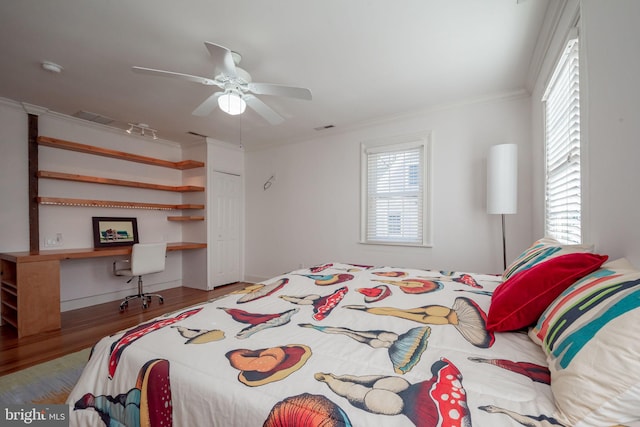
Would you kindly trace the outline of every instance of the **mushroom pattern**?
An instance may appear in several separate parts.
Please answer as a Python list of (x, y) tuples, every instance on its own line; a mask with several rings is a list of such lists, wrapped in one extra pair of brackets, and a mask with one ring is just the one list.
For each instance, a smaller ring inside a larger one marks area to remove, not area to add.
[(237, 302), (238, 304), (245, 303), (258, 299), (266, 297), (278, 291), (289, 282), (289, 278), (282, 278), (269, 284), (257, 284), (248, 286), (241, 290), (232, 292), (234, 294), (241, 294), (239, 293), (247, 294), (239, 298)]
[(480, 289), (484, 287), (478, 283), (471, 275), (463, 273), (460, 277), (453, 278), (452, 281), (470, 286), (470, 287)]
[(408, 273), (401, 271), (386, 271), (382, 272), (373, 272), (374, 275), (376, 275), (384, 277), (394, 277), (398, 278), (401, 277), (405, 277), (409, 274)]
[(471, 299), (464, 297), (458, 297), (451, 308), (439, 305), (431, 305), (407, 309), (403, 309), (392, 307), (368, 307), (360, 305), (348, 305), (343, 308), (365, 311), (372, 314), (393, 316), (425, 324), (442, 325), (452, 325), (469, 342), (478, 348), (488, 348), (492, 346), (495, 340), (494, 334), (486, 330), (486, 323), (487, 317), (483, 310)]
[(184, 344), (202, 344), (210, 342), (217, 341), (224, 339), (225, 337), (224, 331), (216, 329), (211, 330), (199, 329), (187, 328), (183, 326), (171, 326), (171, 328), (177, 329), (181, 336), (188, 339)]
[(462, 385), (462, 375), (454, 364), (443, 357), (431, 366), (432, 378), (423, 382), (412, 384), (400, 377), (371, 375), (363, 376), (343, 375), (339, 376), (329, 373), (315, 373), (315, 379), (325, 383), (335, 393), (345, 398), (354, 406), (375, 414), (394, 415), (404, 414), (418, 427), (436, 427), (444, 425), (454, 427), (471, 427), (471, 421), (466, 399), (466, 393)]
[(322, 427), (350, 427), (352, 424), (347, 415), (338, 405), (323, 396), (305, 393), (299, 395), (289, 397), (277, 403), (272, 409), (262, 427), (286, 427), (295, 426)]
[(328, 268), (333, 267), (333, 263), (326, 263), (328, 264), (324, 264), (317, 266), (312, 267), (309, 269), (311, 273), (316, 274), (317, 274), (323, 271)]
[(302, 367), (312, 354), (311, 350), (308, 346), (300, 344), (290, 344), (288, 345), (255, 350), (245, 349), (238, 349), (227, 352), (225, 355), (229, 361), (231, 366), (239, 370), (238, 380), (244, 384), (252, 387), (259, 386), (284, 379), (288, 376)]
[(344, 297), (348, 291), (348, 287), (342, 287), (331, 294), (326, 296), (322, 296), (314, 294), (302, 296), (281, 296), (280, 298), (295, 304), (304, 305), (312, 305), (314, 308), (314, 313), (313, 318), (319, 321), (325, 319)]
[(250, 325), (236, 334), (236, 338), (245, 339), (262, 330), (287, 324), (290, 320), (293, 314), (297, 313), (300, 309), (296, 308), (279, 313), (271, 314), (250, 313), (246, 311), (237, 309), (230, 308), (218, 307), (230, 315), (231, 315), (234, 320), (243, 323)]
[(423, 279), (411, 278), (407, 279), (398, 281), (388, 280), (375, 280), (378, 282), (394, 285), (399, 287), (404, 293), (409, 294), (420, 294), (434, 292), (439, 290), (443, 288), (443, 283), (439, 281), (429, 280)]
[(533, 381), (549, 385), (551, 382), (550, 372), (548, 368), (544, 366), (528, 362), (519, 362), (503, 359), (489, 359), (478, 357), (469, 357), (468, 360), (479, 363), (485, 363), (499, 367), (528, 377)]
[(347, 328), (341, 327), (321, 326), (310, 324), (299, 324), (300, 327), (310, 328), (329, 334), (341, 334), (349, 337), (357, 341), (368, 345), (373, 348), (387, 348), (395, 372), (399, 374), (404, 374), (408, 372), (418, 363), (423, 352), (426, 350), (431, 329), (429, 326), (413, 328), (403, 334), (399, 335), (393, 332), (381, 330), (357, 331)]
[(188, 310), (175, 316), (149, 322), (138, 326), (125, 332), (122, 337), (113, 343), (110, 350), (109, 365), (108, 369), (110, 380), (114, 376), (118, 363), (123, 351), (130, 345), (142, 337), (153, 332), (199, 313), (202, 309), (202, 307), (194, 309)]
[(507, 415), (508, 416), (518, 423), (527, 427), (549, 427), (556, 426), (567, 427), (554, 418), (543, 415), (536, 416), (530, 415), (525, 415), (509, 410), (491, 405), (477, 407), (480, 409), (488, 413), (494, 414), (494, 413)]
[(392, 295), (392, 293), (388, 286), (384, 285), (385, 284), (370, 288), (357, 288), (356, 291), (364, 295), (364, 299), (365, 303), (371, 303), (380, 301)]
[(318, 275), (314, 274), (310, 275), (301, 275), (314, 280), (314, 283), (319, 286), (324, 286), (338, 284), (351, 280), (355, 277), (351, 274), (341, 273), (343, 274), (336, 274)]
[(100, 395), (96, 396), (91, 393), (87, 393), (74, 403), (74, 410), (81, 410), (92, 408), (96, 411), (106, 426), (118, 425), (127, 426), (172, 426), (173, 417), (169, 367), (169, 361), (165, 359), (154, 359), (145, 363), (140, 370), (136, 381), (136, 385), (127, 392), (116, 396)]

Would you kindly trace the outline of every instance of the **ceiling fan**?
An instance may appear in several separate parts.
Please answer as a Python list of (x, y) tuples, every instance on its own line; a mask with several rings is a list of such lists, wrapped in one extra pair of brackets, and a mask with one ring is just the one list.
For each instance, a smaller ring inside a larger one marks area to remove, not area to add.
[(204, 43), (214, 61), (215, 67), (215, 78), (209, 78), (174, 72), (135, 66), (131, 69), (139, 73), (176, 78), (202, 84), (207, 86), (216, 85), (223, 91), (215, 92), (201, 103), (192, 113), (197, 116), (208, 116), (217, 106), (230, 115), (243, 114), (247, 105), (272, 125), (283, 123), (284, 118), (253, 94), (281, 96), (306, 100), (312, 100), (311, 91), (308, 89), (277, 84), (253, 82), (249, 73), (236, 65), (242, 60), (239, 54), (219, 45), (209, 42)]

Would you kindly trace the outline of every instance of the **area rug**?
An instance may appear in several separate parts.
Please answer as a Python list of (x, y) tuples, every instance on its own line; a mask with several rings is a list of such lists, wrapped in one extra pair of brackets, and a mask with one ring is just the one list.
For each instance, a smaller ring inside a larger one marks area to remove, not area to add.
[(24, 404), (28, 403), (39, 404), (63, 404), (79, 378), (82, 371), (88, 360), (91, 348), (83, 350), (9, 374), (0, 377), (0, 404)]

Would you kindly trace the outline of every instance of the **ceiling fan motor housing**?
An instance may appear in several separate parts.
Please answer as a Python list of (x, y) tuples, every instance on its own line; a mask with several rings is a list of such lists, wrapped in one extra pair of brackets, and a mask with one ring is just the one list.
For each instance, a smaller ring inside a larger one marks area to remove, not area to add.
[(159, 76), (164, 76), (176, 78), (208, 86), (214, 85), (224, 90), (211, 94), (191, 113), (197, 116), (207, 116), (217, 106), (223, 111), (229, 114), (242, 114), (247, 106), (272, 125), (276, 125), (285, 121), (282, 116), (253, 94), (279, 96), (308, 100), (313, 99), (309, 89), (278, 84), (262, 83), (254, 83), (249, 73), (236, 65), (242, 60), (241, 55), (222, 46), (209, 42), (204, 43), (216, 65), (215, 69), (217, 74), (214, 79), (181, 73), (134, 66), (132, 69), (137, 72)]

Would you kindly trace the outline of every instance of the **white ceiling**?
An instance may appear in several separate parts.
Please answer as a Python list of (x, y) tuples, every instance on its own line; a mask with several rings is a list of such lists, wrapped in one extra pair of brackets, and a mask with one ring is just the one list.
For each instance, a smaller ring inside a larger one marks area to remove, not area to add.
[[(391, 116), (528, 89), (530, 62), (549, 0), (182, 0), (0, 0), (0, 96), (70, 115), (82, 110), (114, 118), (113, 126), (125, 128), (128, 122), (145, 123), (157, 130), (160, 138), (189, 144), (201, 139), (187, 133), (191, 132), (242, 145), (248, 150), (318, 137), (321, 132), (334, 132)], [(264, 95), (258, 96), (287, 120), (273, 127), (250, 110), (241, 116), (229, 116), (217, 109), (207, 117), (192, 116), (192, 110), (219, 88), (174, 79), (137, 74), (130, 70), (135, 65), (213, 78), (213, 64), (203, 41), (219, 44), (242, 54), (241, 67), (250, 72), (254, 81), (308, 87), (313, 93), (312, 102)], [(41, 69), (41, 61), (52, 61), (64, 67), (59, 75)], [(336, 128), (318, 131), (313, 129), (333, 124)]]

